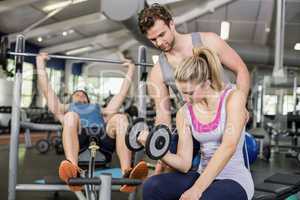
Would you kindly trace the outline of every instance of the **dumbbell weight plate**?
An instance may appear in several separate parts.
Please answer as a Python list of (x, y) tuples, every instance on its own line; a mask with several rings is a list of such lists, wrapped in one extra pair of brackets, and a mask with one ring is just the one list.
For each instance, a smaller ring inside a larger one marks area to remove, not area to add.
[(171, 138), (171, 132), (168, 126), (162, 124), (155, 127), (154, 127), (153, 131), (151, 131), (146, 141), (146, 143), (145, 147), (146, 153), (151, 159), (156, 160), (161, 158), (166, 154), (169, 149)]
[(60, 144), (61, 142), (62, 144), (62, 140), (61, 137), (57, 136), (54, 136), (53, 138), (52, 136), (51, 143), (54, 147)]
[(133, 121), (132, 126), (130, 126), (128, 131), (127, 132), (125, 136), (125, 142), (129, 150), (134, 151), (138, 151), (144, 148), (143, 147), (137, 140), (138, 136), (139, 136), (140, 132), (146, 129), (148, 129), (148, 126), (145, 120), (146, 119), (141, 118), (137, 118), (137, 119)]
[(42, 140), (37, 141), (36, 145), (36, 149), (41, 153), (44, 154), (48, 152), (50, 148), (50, 146), (49, 142), (45, 139), (40, 139)]

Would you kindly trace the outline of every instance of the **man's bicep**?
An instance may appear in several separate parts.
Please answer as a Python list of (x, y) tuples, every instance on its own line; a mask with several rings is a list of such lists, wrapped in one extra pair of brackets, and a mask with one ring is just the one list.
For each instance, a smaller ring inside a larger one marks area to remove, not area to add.
[(210, 37), (212, 38), (212, 41), (214, 41), (215, 51), (217, 52), (221, 62), (225, 67), (234, 72), (235, 72), (235, 76), (242, 68), (248, 69), (247, 68), (245, 64), (241, 58), (233, 48), (229, 46), (226, 42), (217, 35), (216, 34), (212, 34)]
[(224, 43), (226, 44), (222, 44), (223, 48), (219, 51), (219, 55), (221, 62), (224, 66), (237, 74), (237, 72), (238, 72), (243, 68), (247, 69), (246, 65), (245, 64), (240, 57), (235, 51), (235, 50), (231, 48), (228, 44)]

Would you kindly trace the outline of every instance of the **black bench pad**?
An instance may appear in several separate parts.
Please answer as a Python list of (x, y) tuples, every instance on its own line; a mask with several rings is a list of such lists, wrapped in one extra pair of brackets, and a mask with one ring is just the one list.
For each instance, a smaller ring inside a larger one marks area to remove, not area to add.
[(255, 191), (254, 195), (252, 200), (273, 200), (277, 197), (276, 196), (274, 193), (271, 193), (260, 191)]
[(265, 183), (263, 183), (256, 185), (255, 186), (255, 190), (267, 192), (276, 194), (276, 196), (279, 196), (284, 195), (288, 193), (293, 191), (295, 187), (281, 184), (269, 183), (263, 182)]
[(299, 186), (300, 186), (300, 175), (292, 174), (285, 174), (281, 173), (277, 173), (266, 179), (265, 180), (264, 182), (273, 183), (277, 183), (286, 185)]

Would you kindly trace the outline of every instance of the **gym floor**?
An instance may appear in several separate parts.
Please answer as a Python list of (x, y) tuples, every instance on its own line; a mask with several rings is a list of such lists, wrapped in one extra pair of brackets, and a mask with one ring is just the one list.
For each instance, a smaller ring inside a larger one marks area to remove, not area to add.
[[(26, 149), (24, 145), (20, 145), (19, 152), (19, 160), (18, 183), (33, 183), (36, 179), (41, 179), (46, 176), (57, 176), (58, 168), (60, 161), (64, 159), (64, 155), (57, 155), (54, 151), (50, 151), (46, 154), (41, 154), (34, 148)], [(0, 145), (0, 156), (3, 161), (8, 161), (0, 163), (0, 175), (1, 179), (0, 186), (0, 199), (7, 199), (8, 192), (8, 169), (9, 149), (9, 145)], [(67, 200), (72, 199), (77, 199), (73, 193), (69, 192), (59, 192), (59, 196), (55, 196), (54, 192), (17, 192), (17, 199), (21, 200), (24, 199), (63, 199)], [(114, 199), (122, 200), (128, 199), (128, 195), (118, 192), (113, 192), (112, 197)], [(117, 165), (113, 164), (118, 162), (115, 159), (112, 164), (113, 167)]]
[[(43, 155), (38, 152), (35, 148), (30, 149), (26, 149), (22, 143), (19, 149), (19, 164), (18, 183), (32, 183), (34, 180), (43, 178), (45, 176), (56, 176), (59, 163), (64, 158), (63, 155), (58, 155), (53, 151), (47, 152), (49, 153)], [(255, 183), (260, 183), (267, 177), (277, 172), (290, 173), (294, 172), (298, 170), (300, 166), (300, 162), (293, 158), (288, 158), (282, 153), (279, 154), (273, 154), (271, 159), (269, 163), (265, 161), (259, 159), (253, 164), (251, 169)], [(0, 163), (0, 175), (1, 179), (0, 184), (0, 199), (7, 199), (8, 183), (8, 168), (9, 148), (9, 144), (0, 144), (0, 154), (1, 160), (6, 162)], [(67, 192), (60, 192), (58, 196), (54, 196), (54, 192), (17, 192), (17, 200), (34, 199), (40, 199), (45, 200), (54, 199), (58, 200), (59, 199), (69, 200), (70, 199), (77, 199), (73, 193)], [(123, 193), (117, 192), (112, 192), (112, 199), (123, 200), (128, 199), (128, 195)], [(118, 166), (117, 165), (116, 155), (112, 163), (112, 167)], [(138, 195), (138, 199), (141, 199), (140, 195)]]

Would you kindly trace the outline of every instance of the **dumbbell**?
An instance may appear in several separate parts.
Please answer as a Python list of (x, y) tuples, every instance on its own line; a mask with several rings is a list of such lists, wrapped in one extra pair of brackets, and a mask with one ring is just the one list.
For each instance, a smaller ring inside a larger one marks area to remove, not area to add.
[(145, 148), (145, 151), (148, 157), (154, 160), (157, 160), (161, 158), (168, 152), (171, 140), (171, 132), (168, 126), (161, 124), (156, 126), (151, 130), (150, 130), (146, 140), (145, 147), (141, 144), (139, 143), (138, 138), (140, 134), (143, 130), (149, 130), (149, 127), (145, 119), (141, 118), (137, 118), (137, 119), (133, 121), (132, 126), (130, 126), (125, 136), (125, 142), (129, 150), (136, 152)]

